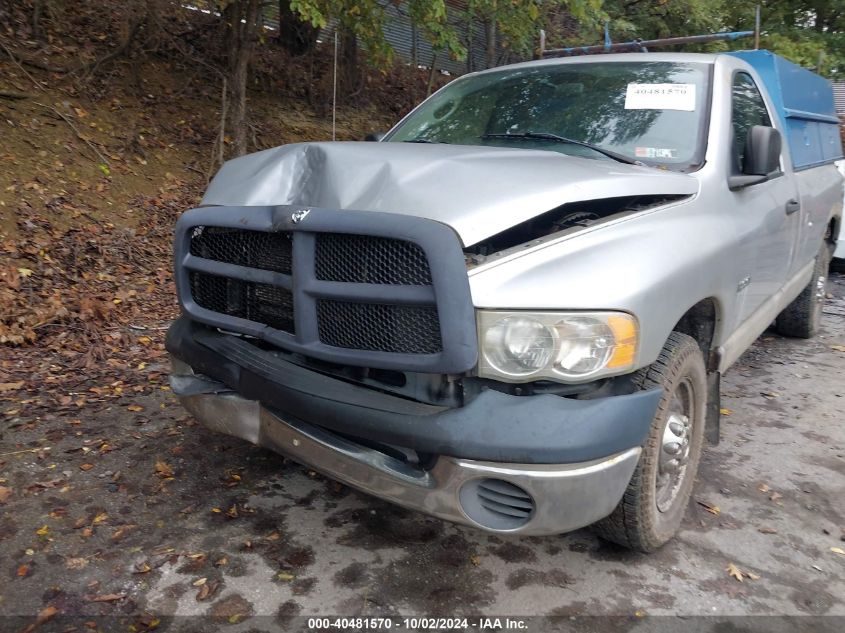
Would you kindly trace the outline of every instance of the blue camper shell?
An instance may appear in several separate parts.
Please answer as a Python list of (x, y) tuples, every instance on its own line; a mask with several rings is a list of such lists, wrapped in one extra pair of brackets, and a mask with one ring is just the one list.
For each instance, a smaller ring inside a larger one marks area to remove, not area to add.
[(795, 171), (806, 169), (844, 158), (831, 82), (817, 74), (801, 67), (769, 51), (760, 50), (726, 53), (746, 61), (756, 70), (772, 99), (786, 134), (785, 142), (789, 148)]

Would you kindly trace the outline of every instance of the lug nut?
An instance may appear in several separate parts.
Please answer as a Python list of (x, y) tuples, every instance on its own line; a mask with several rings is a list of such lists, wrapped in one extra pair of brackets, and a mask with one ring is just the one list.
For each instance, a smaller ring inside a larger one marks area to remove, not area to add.
[(677, 442), (666, 443), (663, 447), (665, 452), (669, 453), (671, 455), (676, 455), (680, 452), (681, 448), (681, 444)]

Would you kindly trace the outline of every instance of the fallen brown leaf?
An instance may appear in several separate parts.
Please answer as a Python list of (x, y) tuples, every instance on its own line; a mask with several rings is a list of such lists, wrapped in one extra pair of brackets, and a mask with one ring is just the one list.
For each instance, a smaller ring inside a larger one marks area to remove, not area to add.
[(734, 577), (738, 582), (743, 582), (743, 573), (734, 563), (730, 562), (727, 567), (726, 570), (730, 576)]
[(111, 537), (112, 541), (119, 542), (126, 534), (126, 533), (132, 530), (137, 526), (133, 524), (126, 524), (117, 528), (113, 533)]
[(94, 466), (94, 465), (90, 463), (84, 463), (79, 466), (80, 469), (84, 471), (88, 471), (95, 467)]
[(18, 382), (0, 383), (0, 393), (8, 391), (12, 391), (20, 389), (25, 384), (23, 380)]
[(199, 590), (196, 596), (196, 601), (202, 601), (208, 598), (210, 591), (210, 586), (207, 584), (203, 584)]
[(33, 484), (29, 488), (37, 488), (48, 489), (57, 487), (65, 483), (64, 479), (58, 478), (50, 480), (43, 482), (37, 482)]
[(763, 534), (777, 534), (778, 532), (775, 528), (767, 527), (768, 526), (765, 526), (758, 528), (758, 532), (762, 533)]
[(742, 570), (733, 563), (729, 562), (726, 570), (728, 573), (728, 575), (734, 578), (739, 582), (743, 582), (745, 577), (752, 580), (759, 580), (760, 576), (754, 573)]
[(123, 600), (126, 596), (126, 594), (119, 594), (114, 593), (110, 594), (106, 594), (86, 597), (89, 602), (109, 602)]
[(55, 607), (51, 605), (41, 610), (37, 615), (35, 621), (23, 629), (22, 629), (21, 633), (32, 633), (36, 628), (52, 619), (60, 611)]
[(0, 486), (0, 503), (5, 503), (12, 494), (12, 489), (7, 487)]
[(88, 560), (85, 558), (69, 558), (65, 562), (67, 569), (80, 570), (88, 565)]
[(831, 349), (835, 350), (833, 351), (845, 352), (845, 345), (831, 345)]
[(703, 507), (710, 513), (718, 516), (720, 513), (720, 508), (707, 502), (699, 500), (695, 500), (697, 504)]
[(155, 465), (155, 472), (161, 477), (165, 478), (169, 478), (173, 477), (174, 473), (172, 467), (165, 462), (160, 460), (158, 460)]

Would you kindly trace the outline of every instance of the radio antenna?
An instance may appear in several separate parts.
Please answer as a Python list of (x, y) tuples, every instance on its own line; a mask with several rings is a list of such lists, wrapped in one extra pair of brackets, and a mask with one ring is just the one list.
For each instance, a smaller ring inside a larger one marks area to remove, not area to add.
[(334, 51), (333, 74), (333, 86), (332, 109), (332, 141), (336, 141), (336, 116), (337, 94), (337, 80), (338, 58), (338, 37), (337, 28), (335, 28), (334, 37)]

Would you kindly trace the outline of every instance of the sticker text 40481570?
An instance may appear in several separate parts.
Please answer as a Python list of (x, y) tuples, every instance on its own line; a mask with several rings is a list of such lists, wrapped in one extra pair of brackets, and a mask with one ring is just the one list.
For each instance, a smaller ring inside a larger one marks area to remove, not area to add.
[(625, 109), (657, 109), (691, 111), (695, 110), (695, 84), (670, 84), (666, 83), (654, 84), (629, 83), (626, 90)]

